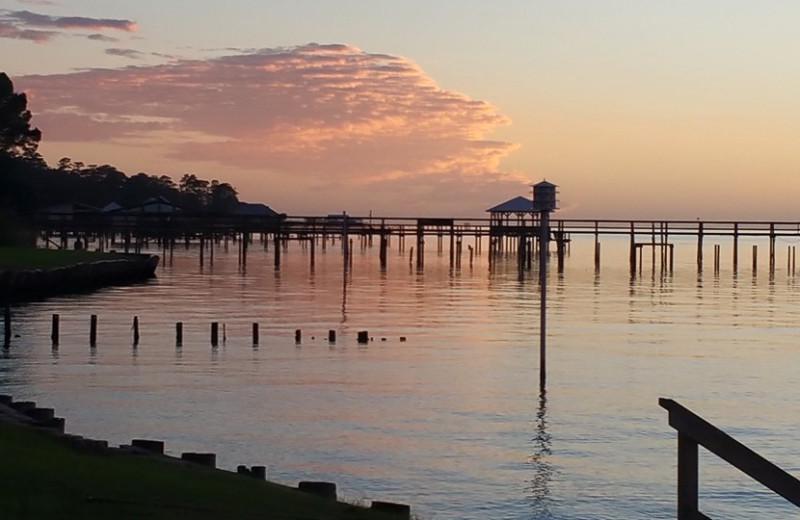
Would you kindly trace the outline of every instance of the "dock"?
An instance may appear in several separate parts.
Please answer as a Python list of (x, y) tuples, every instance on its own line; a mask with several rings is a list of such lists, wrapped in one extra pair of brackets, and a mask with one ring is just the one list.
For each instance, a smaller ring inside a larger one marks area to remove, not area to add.
[[(696, 261), (698, 272), (704, 269), (704, 243), (712, 237), (729, 240), (732, 245), (731, 265), (735, 273), (746, 254), (740, 247), (740, 239), (765, 239), (769, 252), (769, 270), (774, 273), (776, 261), (776, 241), (782, 238), (800, 239), (800, 221), (732, 221), (591, 219), (559, 219), (550, 217), (547, 233), (542, 235), (540, 213), (530, 212), (501, 218), (384, 217), (343, 215), (329, 216), (289, 216), (269, 217), (179, 213), (175, 214), (37, 214), (32, 221), (47, 245), (63, 248), (70, 247), (70, 241), (78, 237), (95, 239), (102, 250), (113, 244), (126, 252), (140, 252), (145, 244), (158, 243), (167, 256), (178, 243), (200, 242), (201, 263), (208, 254), (213, 262), (213, 242), (234, 243), (239, 248), (240, 262), (246, 263), (248, 249), (258, 240), (265, 250), (273, 249), (275, 267), (281, 266), (281, 252), (289, 241), (299, 241), (309, 248), (312, 263), (317, 247), (326, 248), (339, 241), (346, 256), (357, 246), (364, 248), (379, 246), (381, 267), (385, 267), (390, 242), (401, 252), (409, 251), (412, 263), (423, 270), (426, 248), (434, 246), (438, 253), (449, 252), (451, 267), (460, 268), (463, 256), (482, 255), (486, 246), (490, 261), (503, 255), (516, 253), (520, 269), (531, 269), (543, 236), (554, 243), (558, 271), (562, 272), (572, 236), (590, 236), (594, 238), (594, 265), (599, 270), (601, 258), (601, 238), (608, 236), (627, 236), (630, 244), (628, 261), (632, 275), (636, 273), (647, 258), (663, 272), (672, 272), (676, 237), (693, 237), (696, 242)], [(796, 269), (794, 245), (789, 247), (786, 267), (792, 272)], [(720, 246), (715, 245), (713, 263), (715, 270), (719, 270), (721, 262)], [(753, 244), (752, 259), (754, 269), (757, 259), (757, 246)]]

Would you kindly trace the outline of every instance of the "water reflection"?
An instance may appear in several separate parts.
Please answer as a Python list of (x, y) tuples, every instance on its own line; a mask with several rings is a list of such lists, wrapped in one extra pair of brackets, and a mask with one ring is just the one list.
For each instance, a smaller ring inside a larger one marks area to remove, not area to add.
[(530, 481), (529, 497), (534, 517), (538, 519), (548, 519), (553, 518), (551, 509), (552, 501), (550, 490), (550, 483), (555, 473), (555, 468), (550, 459), (552, 454), (551, 437), (547, 430), (547, 402), (546, 389), (542, 388), (539, 397), (539, 405), (536, 415), (535, 434), (531, 441), (534, 452), (529, 459), (532, 471), (532, 477)]

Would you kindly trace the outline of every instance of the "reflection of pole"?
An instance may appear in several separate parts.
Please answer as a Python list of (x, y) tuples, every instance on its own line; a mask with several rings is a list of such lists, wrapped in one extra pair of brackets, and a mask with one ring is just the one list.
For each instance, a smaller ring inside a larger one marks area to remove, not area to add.
[(348, 220), (347, 213), (343, 211), (342, 237), (343, 257), (343, 266), (345, 274), (348, 268), (350, 251), (349, 251), (348, 228)]
[(347, 287), (348, 271), (350, 259), (350, 249), (348, 223), (348, 217), (346, 212), (343, 212), (342, 236), (343, 258), (343, 282), (342, 305), (342, 323), (346, 322), (346, 303)]
[(540, 388), (543, 390), (546, 384), (546, 292), (547, 270), (547, 264), (549, 233), (549, 212), (543, 209), (540, 213), (540, 261), (539, 272), (541, 301), (540, 306)]

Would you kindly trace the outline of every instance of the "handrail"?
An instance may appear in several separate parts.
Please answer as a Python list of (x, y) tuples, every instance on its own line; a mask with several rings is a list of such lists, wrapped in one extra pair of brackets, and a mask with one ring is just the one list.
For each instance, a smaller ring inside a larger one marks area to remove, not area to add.
[(678, 520), (709, 519), (698, 510), (698, 445), (702, 446), (796, 506), (800, 507), (800, 481), (718, 428), (673, 400), (661, 397), (658, 404), (669, 412), (669, 425), (678, 431)]

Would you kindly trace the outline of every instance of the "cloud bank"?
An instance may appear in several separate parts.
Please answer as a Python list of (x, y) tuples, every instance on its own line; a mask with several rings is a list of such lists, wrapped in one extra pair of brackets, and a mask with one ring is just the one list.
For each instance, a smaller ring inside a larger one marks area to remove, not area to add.
[[(60, 35), (77, 30), (89, 30), (93, 31), (114, 30), (126, 32), (135, 32), (137, 23), (128, 20), (93, 18), (80, 16), (56, 16), (37, 13), (26, 10), (17, 11), (4, 9), (0, 9), (0, 38), (22, 39), (40, 43), (45, 43)], [(91, 39), (109, 39), (96, 34), (86, 36)]]
[(206, 60), (180, 60), (161, 65), (91, 70), (68, 74), (24, 77), (18, 83), (31, 95), (36, 124), (44, 131), (45, 140), (124, 144), (160, 149), (165, 163), (197, 162), (212, 165), (225, 180), (241, 186), (236, 172), (250, 172), (247, 186), (272, 186), (276, 190), (297, 195), (309, 190), (346, 191), (352, 197), (367, 196), (375, 200), (402, 201), (407, 208), (421, 200), (437, 199), (441, 205), (457, 203), (459, 194), (473, 198), (485, 195), (486, 188), (516, 197), (525, 179), (499, 171), (499, 161), (514, 149), (516, 144), (485, 138), (493, 129), (510, 122), (490, 104), (440, 87), (413, 62), (403, 57), (367, 53), (351, 45), (309, 45), (291, 48), (265, 49)]

